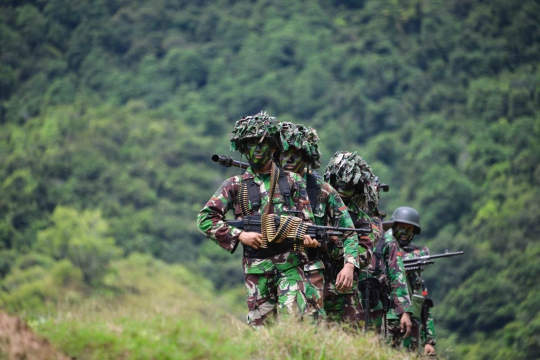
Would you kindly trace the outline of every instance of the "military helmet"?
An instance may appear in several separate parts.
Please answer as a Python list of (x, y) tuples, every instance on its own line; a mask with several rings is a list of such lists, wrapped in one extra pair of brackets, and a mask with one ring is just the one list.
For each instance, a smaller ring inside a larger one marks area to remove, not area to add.
[(378, 205), (378, 195), (375, 182), (375, 178), (371, 168), (364, 159), (355, 152), (337, 151), (331, 159), (325, 171), (324, 177), (327, 182), (331, 182), (334, 178), (346, 182), (352, 181), (357, 187), (358, 192), (356, 201), (363, 202), (362, 207), (365, 210)]
[(241, 152), (245, 152), (245, 144), (247, 140), (255, 138), (261, 138), (268, 139), (273, 147), (274, 147), (279, 151), (284, 151), (284, 144), (281, 138), (278, 121), (275, 117), (270, 117), (267, 112), (262, 111), (254, 116), (245, 116), (237, 121), (233, 130), (230, 134), (231, 150), (236, 150)]
[(317, 169), (321, 166), (320, 160), (321, 154), (316, 143), (319, 139), (316, 130), (310, 127), (307, 127), (301, 124), (296, 124), (289, 122), (280, 122), (281, 137), (287, 148), (293, 146), (303, 151), (304, 155), (305, 155), (307, 164), (313, 169)]
[(414, 209), (410, 207), (404, 207), (400, 207), (395, 210), (391, 218), (394, 223), (398, 222), (407, 224), (415, 226), (414, 234), (421, 234), (420, 220), (420, 216), (418, 212)]

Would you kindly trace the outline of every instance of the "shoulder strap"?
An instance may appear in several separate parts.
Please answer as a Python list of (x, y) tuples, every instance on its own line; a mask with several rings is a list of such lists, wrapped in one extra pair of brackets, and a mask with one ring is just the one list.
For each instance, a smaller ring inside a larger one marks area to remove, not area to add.
[[(250, 178), (243, 181), (246, 187), (247, 187), (249, 202), (251, 203), (252, 209), (254, 212), (258, 212), (260, 208), (260, 200), (259, 185), (255, 183), (254, 179)], [(244, 200), (240, 197), (240, 201)]]
[(286, 206), (291, 206), (291, 195), (290, 186), (288, 181), (286, 172), (278, 166), (279, 172), (278, 185), (280, 192), (283, 196), (286, 204), (288, 205)]
[(383, 256), (384, 246), (385, 248), (386, 243), (385, 239), (383, 235), (379, 240), (377, 244), (375, 252), (376, 260), (375, 268), (374, 272), (377, 274), (379, 272), (380, 262)]
[(354, 212), (349, 211), (349, 214), (352, 220), (353, 224), (356, 224), (356, 222), (358, 218), (358, 214)]
[(307, 192), (310, 203), (313, 212), (315, 209), (317, 205), (317, 194), (320, 188), (319, 187), (317, 183), (317, 180), (315, 176), (311, 174), (307, 174)]

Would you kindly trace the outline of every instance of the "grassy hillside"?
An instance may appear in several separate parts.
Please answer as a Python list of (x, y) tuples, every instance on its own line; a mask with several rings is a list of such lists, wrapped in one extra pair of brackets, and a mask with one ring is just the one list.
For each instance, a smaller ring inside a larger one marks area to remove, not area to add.
[[(224, 179), (239, 171), (219, 168), (207, 160), (213, 152), (228, 152), (228, 134), (238, 117), (266, 109), (281, 120), (304, 123), (318, 129), (324, 164), (336, 150), (359, 150), (383, 181), (391, 184), (391, 192), (383, 195), (383, 209), (390, 213), (399, 205), (415, 206), (422, 216), (422, 233), (417, 242), (427, 244), (432, 252), (466, 250), (462, 258), (440, 261), (426, 272), (427, 284), (435, 301), (434, 314), (442, 348), (453, 346), (456, 359), (495, 360), (540, 358), (540, 300), (537, 259), (540, 228), (540, 26), (538, 0), (476, 0), (425, 1), (421, 0), (325, 0), (313, 1), (157, 0), (150, 2), (134, 0), (4, 0), (0, 6), (0, 296), (3, 306), (17, 312), (41, 307), (45, 299), (82, 298), (81, 292), (106, 291), (107, 265), (134, 252), (148, 253), (169, 263), (180, 263), (206, 276), (221, 291), (242, 284), (238, 255), (230, 256), (198, 233), (195, 224), (196, 213)], [(61, 283), (71, 287), (67, 294), (56, 290)]]
[(115, 264), (116, 273), (106, 280), (109, 287), (123, 291), (114, 295), (104, 296), (91, 296), (76, 302), (61, 302), (55, 307), (46, 312), (35, 312), (27, 317), (34, 330), (50, 339), (56, 349), (78, 359), (274, 359), (346, 359), (352, 356), (367, 359), (403, 359), (407, 357), (379, 347), (375, 338), (351, 333), (338, 328), (318, 328), (308, 323), (289, 321), (258, 331), (251, 330), (239, 317), (246, 310), (235, 300), (215, 294), (211, 285), (180, 266), (170, 266), (146, 256), (136, 255)]

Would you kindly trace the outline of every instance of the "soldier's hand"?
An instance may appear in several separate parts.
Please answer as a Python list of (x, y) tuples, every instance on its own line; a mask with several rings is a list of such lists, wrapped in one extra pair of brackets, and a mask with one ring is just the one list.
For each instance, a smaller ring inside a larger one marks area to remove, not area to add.
[(411, 332), (412, 328), (412, 324), (409, 313), (405, 312), (406, 313), (403, 313), (400, 320), (401, 332), (404, 332), (405, 330), (405, 335), (404, 333), (403, 338), (405, 338), (409, 336)]
[(334, 243), (338, 241), (339, 239), (339, 237), (334, 235), (332, 236), (330, 236), (330, 240), (334, 242)]
[(424, 355), (436, 355), (436, 352), (434, 346), (429, 344), (426, 344), (424, 348)]
[(337, 276), (336, 283), (336, 289), (342, 292), (350, 290), (353, 284), (354, 274), (354, 265), (350, 263), (347, 263)]
[(314, 248), (319, 247), (319, 243), (316, 239), (312, 239), (309, 235), (304, 235), (304, 246)]
[(255, 249), (258, 249), (262, 244), (262, 234), (261, 234), (254, 232), (249, 232), (243, 231), (239, 236), (239, 240), (245, 245), (249, 246)]

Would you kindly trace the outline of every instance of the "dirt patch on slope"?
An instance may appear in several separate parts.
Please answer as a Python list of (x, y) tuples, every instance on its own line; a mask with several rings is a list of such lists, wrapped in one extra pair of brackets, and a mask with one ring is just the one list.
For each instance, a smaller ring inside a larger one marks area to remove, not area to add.
[(11, 360), (69, 360), (72, 359), (56, 351), (52, 346), (48, 340), (34, 333), (25, 322), (16, 317), (8, 315), (4, 313), (0, 313), (0, 360), (8, 359)]

